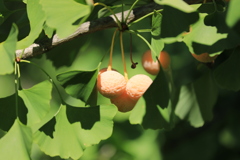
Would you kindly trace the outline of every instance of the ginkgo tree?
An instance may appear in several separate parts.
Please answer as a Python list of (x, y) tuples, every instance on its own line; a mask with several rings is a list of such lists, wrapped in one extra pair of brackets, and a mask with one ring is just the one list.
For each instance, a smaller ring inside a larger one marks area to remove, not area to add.
[[(64, 159), (80, 159), (85, 149), (111, 137), (114, 127), (116, 115), (125, 115), (131, 125), (140, 125), (145, 129), (159, 129), (172, 131), (180, 121), (186, 121), (193, 127), (200, 127), (213, 118), (213, 110), (221, 90), (240, 91), (240, 69), (239, 65), (240, 55), (240, 32), (239, 27), (240, 21), (239, 0), (228, 1), (222, 0), (132, 0), (112, 1), (102, 0), (0, 0), (0, 159), (32, 159), (32, 149), (34, 145), (38, 146), (42, 152), (52, 157), (58, 156)], [(142, 96), (135, 99), (132, 108), (121, 114), (118, 104), (124, 102), (128, 103), (123, 95), (117, 103), (105, 97), (98, 92), (99, 72), (103, 67), (107, 71), (116, 70), (123, 75), (127, 83), (134, 75), (141, 74), (147, 75), (152, 80)], [(151, 75), (144, 70), (141, 61), (142, 56), (146, 51), (150, 53), (152, 60), (159, 67), (155, 75)], [(165, 67), (165, 62), (160, 57), (168, 53), (169, 66)], [(208, 61), (199, 61), (199, 57), (203, 59), (208, 58)]]

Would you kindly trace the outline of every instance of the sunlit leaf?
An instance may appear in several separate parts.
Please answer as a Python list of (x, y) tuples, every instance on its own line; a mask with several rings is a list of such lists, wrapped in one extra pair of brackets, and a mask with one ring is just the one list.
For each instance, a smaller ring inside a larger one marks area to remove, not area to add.
[(228, 25), (228, 26), (233, 27), (240, 21), (240, 9), (239, 11), (240, 1), (238, 0), (231, 0), (230, 4), (229, 5), (228, 11), (226, 19), (226, 21)]
[(130, 123), (133, 124), (141, 124), (146, 111), (145, 101), (144, 100), (142, 96), (138, 101), (137, 103), (131, 112), (129, 119)]
[(36, 85), (31, 88), (27, 89), (22, 89), (24, 90), (19, 91), (19, 96), (22, 97), (23, 100), (25, 104), (28, 109), (28, 114), (27, 116), (28, 120), (28, 125), (32, 126), (34, 124), (41, 121), (42, 118), (49, 112), (50, 108), (50, 104), (51, 96), (52, 86), (51, 82), (47, 80), (48, 81), (44, 81)]
[(152, 33), (151, 31), (152, 36), (151, 41), (151, 45), (153, 50), (152, 53), (156, 53), (157, 55), (156, 54), (153, 58), (155, 61), (155, 57), (159, 55), (159, 54), (162, 50), (164, 46), (164, 42), (163, 41), (160, 37), (161, 31), (161, 25), (162, 15), (159, 13), (154, 13), (154, 15), (152, 17)]
[(2, 43), (0, 43), (0, 75), (9, 74), (10, 74), (14, 71), (14, 67), (13, 62), (14, 62), (16, 46), (17, 40), (18, 30), (16, 25), (14, 24), (13, 23), (11, 30), (7, 39)]
[(30, 128), (26, 126), (25, 126), (17, 119), (16, 119), (12, 127), (6, 135), (1, 139), (0, 140), (0, 159), (11, 160), (16, 159), (29, 160), (32, 158), (30, 158), (32, 143), (32, 132)]
[(191, 53), (199, 54), (207, 52), (208, 53), (214, 53), (218, 54), (224, 49), (220, 48), (212, 47), (213, 44), (222, 39), (223, 39), (227, 38), (228, 34), (224, 33), (225, 34), (218, 33), (217, 29), (216, 27), (208, 26), (207, 27), (204, 23), (205, 16), (208, 14), (200, 14), (200, 18), (198, 22), (197, 22), (191, 26), (191, 32), (184, 37), (184, 41), (188, 47)]
[[(88, 114), (82, 115), (81, 114), (79, 119), (76, 114), (71, 115), (67, 115), (67, 108), (70, 107), (71, 111), (73, 106), (68, 106), (62, 105), (60, 110), (56, 116), (56, 126), (50, 125), (50, 127), (55, 127), (55, 131), (53, 133), (53, 138), (47, 135), (43, 132), (38, 131), (34, 136), (35, 140), (40, 147), (42, 151), (49, 155), (54, 156), (58, 155), (62, 158), (67, 158), (71, 157), (73, 159), (77, 159), (81, 157), (85, 148), (98, 143), (102, 140), (107, 138), (111, 135), (113, 126), (113, 122), (112, 120), (115, 115), (117, 111), (116, 107), (113, 105), (108, 105), (97, 107), (90, 107), (92, 112), (90, 117)], [(95, 122), (91, 129), (82, 129), (82, 123), (88, 126), (88, 121), (92, 121), (93, 116), (97, 116), (94, 114), (100, 114), (99, 117), (100, 117), (99, 121)], [(71, 123), (70, 124), (68, 116), (73, 116)], [(78, 119), (79, 120), (84, 121), (79, 123)], [(80, 108), (85, 109), (89, 110), (89, 108)], [(78, 110), (77, 108), (73, 110)]]
[(69, 1), (63, 0), (51, 0), (53, 1), (45, 0), (40, 0), (40, 4), (42, 5), (42, 9), (43, 9), (47, 17), (47, 18), (46, 22), (49, 27), (54, 28), (55, 28), (59, 37), (63, 38), (73, 33), (77, 28), (78, 27), (80, 18), (82, 18), (87, 15), (90, 14), (91, 7), (87, 5), (79, 3), (73, 0), (67, 0)]
[(17, 49), (22, 49), (27, 47), (34, 42), (34, 41), (39, 35), (42, 31), (43, 25), (46, 19), (45, 13), (43, 12), (42, 8), (43, 7), (39, 4), (40, 0), (28, 0), (27, 3), (27, 9), (28, 17), (30, 24), (30, 32), (28, 36), (17, 43)]
[(14, 81), (14, 74), (9, 74), (11, 75), (0, 75), (0, 87), (1, 85), (0, 94), (0, 98), (9, 96), (13, 94), (14, 94), (15, 90)]
[(195, 10), (194, 8), (189, 5), (185, 2), (181, 0), (155, 0), (155, 2), (161, 5), (167, 5), (173, 7), (171, 8), (175, 8), (181, 11), (188, 13), (194, 12)]
[(87, 102), (91, 94), (94, 89), (96, 82), (97, 75), (98, 73), (96, 68), (95, 70), (89, 71), (70, 71), (57, 75), (57, 78), (58, 80), (65, 89), (67, 93), (76, 98), (78, 98), (84, 101), (85, 102)]
[(239, 66), (240, 60), (240, 47), (237, 47), (232, 53), (230, 57), (216, 68), (214, 72), (214, 75), (217, 83), (220, 87), (231, 90), (236, 91), (240, 90), (240, 64)]

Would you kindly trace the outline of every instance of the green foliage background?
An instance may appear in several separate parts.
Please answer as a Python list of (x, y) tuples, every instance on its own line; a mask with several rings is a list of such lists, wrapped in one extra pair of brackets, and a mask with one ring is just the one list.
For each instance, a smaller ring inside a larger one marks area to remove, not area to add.
[[(239, 110), (240, 69), (239, 65), (240, 57), (240, 32), (239, 27), (240, 21), (239, 0), (232, 0), (228, 3), (220, 0), (201, 4), (189, 5), (181, 0), (154, 0), (165, 8), (154, 11), (150, 15), (129, 25), (129, 30), (123, 33), (123, 39), (128, 73), (129, 77), (139, 74), (148, 74), (154, 81), (132, 111), (127, 113), (120, 113), (115, 106), (97, 92), (95, 85), (98, 71), (108, 65), (108, 55), (114, 29), (108, 29), (85, 35), (60, 45), (44, 54), (15, 64), (15, 50), (25, 48), (34, 43), (42, 43), (56, 34), (63, 39), (74, 32), (81, 23), (110, 15), (109, 11), (101, 6), (93, 6), (92, 2), (87, 0), (51, 0), (0, 0), (0, 159), (53, 159), (108, 160), (129, 159), (144, 160), (148, 159), (157, 160), (193, 159), (198, 160), (228, 159), (233, 160), (240, 158), (240, 143)], [(149, 75), (143, 68), (141, 64), (142, 55), (148, 49), (152, 50), (154, 59), (162, 49), (167, 51), (171, 58), (171, 70), (161, 70), (157, 76)], [(106, 3), (115, 13), (122, 12), (122, 2), (126, 11), (136, 1), (110, 1), (100, 0), (95, 2)], [(113, 67), (123, 74), (123, 69), (119, 39), (116, 39), (113, 56)], [(218, 56), (214, 63), (205, 64), (199, 62), (192, 57), (191, 53), (200, 54), (205, 52)], [(136, 69), (131, 69), (130, 50), (132, 51), (134, 61), (139, 63)], [(135, 7), (143, 6), (152, 2), (147, 0), (139, 0)], [(133, 36), (130, 43), (130, 32)]]

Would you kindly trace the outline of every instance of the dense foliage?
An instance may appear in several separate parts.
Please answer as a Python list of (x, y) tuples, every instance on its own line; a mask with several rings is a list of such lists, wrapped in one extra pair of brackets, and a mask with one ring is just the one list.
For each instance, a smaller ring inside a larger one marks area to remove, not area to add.
[[(240, 0), (235, 0), (228, 1), (224, 0), (201, 1), (196, 0), (135, 0), (98, 0), (94, 1), (88, 0), (0, 0), (0, 159), (18, 159), (22, 160), (33, 159), (158, 159), (239, 159), (240, 129), (239, 125), (240, 55)], [(119, 112), (117, 107), (107, 98), (101, 95), (96, 88), (96, 84), (99, 70), (110, 66), (128, 78), (141, 73), (147, 75), (154, 81), (137, 102), (133, 110), (125, 113)], [(152, 75), (145, 71), (141, 63), (143, 54), (150, 49), (152, 57), (160, 66), (160, 70), (157, 75)], [(98, 31), (86, 31), (73, 39), (69, 38), (83, 24), (91, 24), (81, 30), (95, 28), (98, 21)], [(127, 21), (135, 14), (146, 7), (151, 9), (146, 15)], [(29, 46), (33, 44), (45, 48), (39, 55), (34, 48), (28, 53)], [(169, 54), (167, 62), (162, 59), (157, 60), (161, 50)], [(116, 25), (109, 28), (104, 28), (104, 24), (115, 18)], [(61, 43), (61, 39), (70, 39)], [(19, 57), (17, 50), (22, 52)], [(56, 44), (56, 34), (59, 40)]]

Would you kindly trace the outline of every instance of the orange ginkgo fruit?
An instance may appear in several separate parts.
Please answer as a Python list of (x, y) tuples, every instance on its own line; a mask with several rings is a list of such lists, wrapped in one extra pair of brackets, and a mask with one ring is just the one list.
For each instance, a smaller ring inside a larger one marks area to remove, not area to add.
[(97, 80), (97, 88), (100, 93), (104, 96), (108, 98), (113, 98), (118, 96), (122, 94), (124, 91), (126, 87), (126, 80), (123, 75), (122, 76), (119, 72), (112, 70), (111, 71), (107, 71), (99, 72)]
[[(142, 65), (146, 72), (148, 72), (148, 73), (153, 75), (157, 75), (160, 70), (160, 66), (157, 60), (154, 61), (152, 58), (151, 51), (152, 50), (148, 50), (143, 54), (142, 59)], [(160, 61), (161, 65), (164, 69), (168, 69), (170, 66), (170, 58), (169, 54), (165, 51), (161, 51), (161, 53), (159, 55), (158, 60)]]

